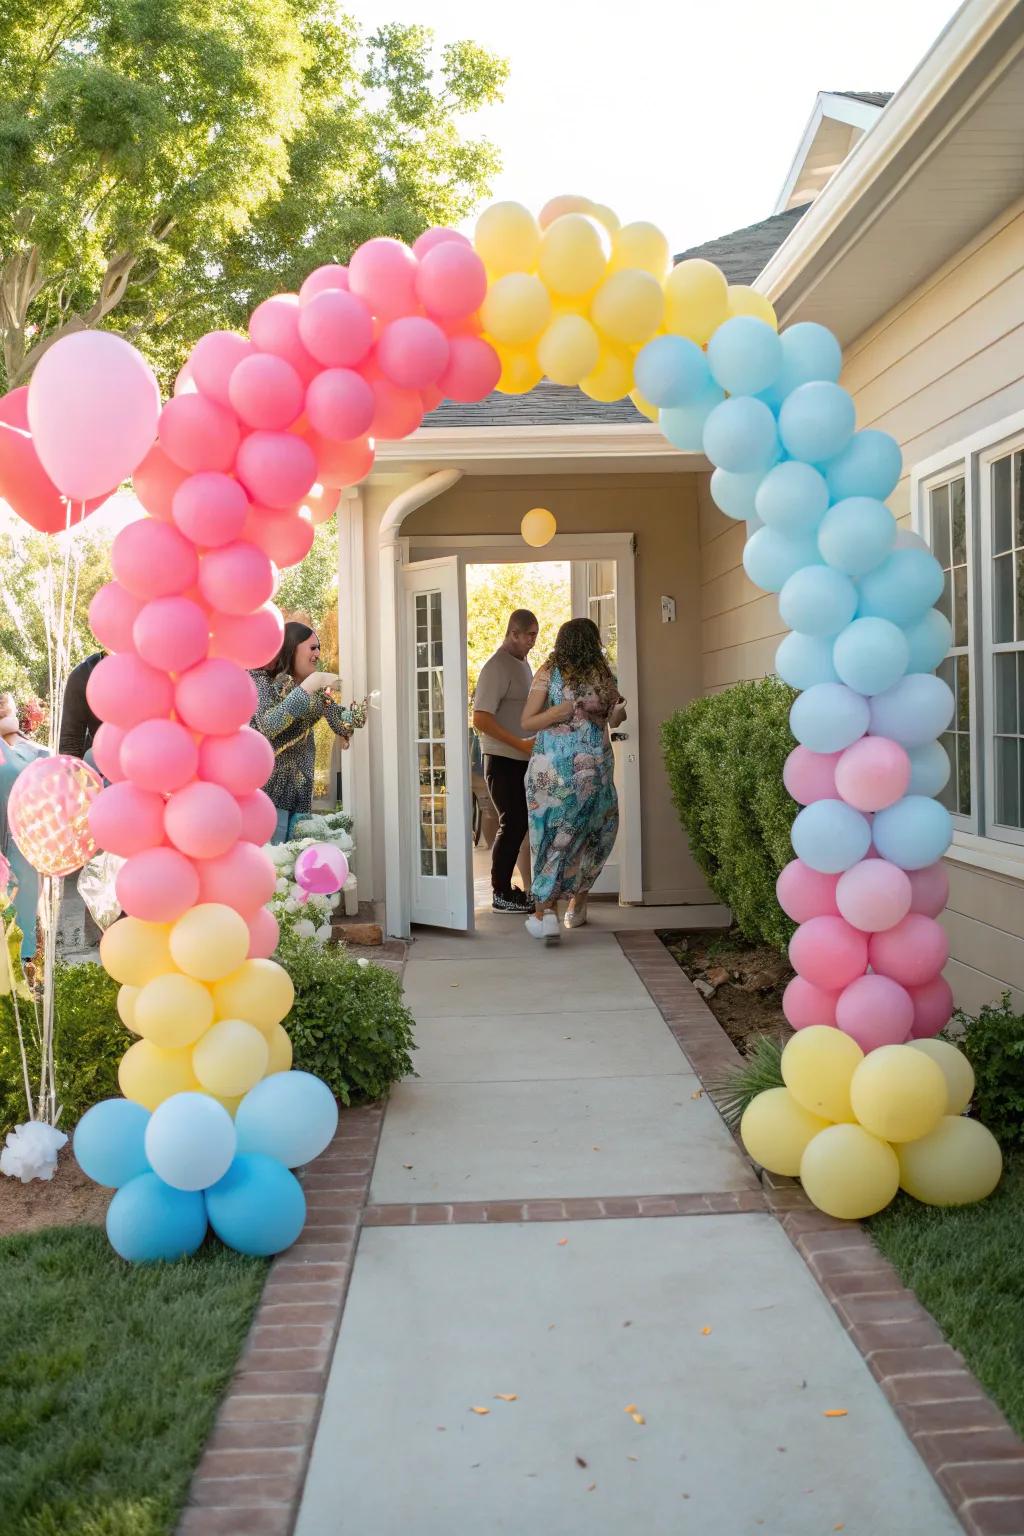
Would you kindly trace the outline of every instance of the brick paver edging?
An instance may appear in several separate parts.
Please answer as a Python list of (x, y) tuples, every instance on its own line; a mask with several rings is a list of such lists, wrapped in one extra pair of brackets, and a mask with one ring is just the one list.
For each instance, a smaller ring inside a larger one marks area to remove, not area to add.
[(363, 1211), (363, 1227), (385, 1227), (419, 1225), (528, 1223), (606, 1219), (650, 1218), (716, 1214), (733, 1214), (768, 1209), (767, 1197), (759, 1190), (626, 1196), (547, 1198), (519, 1202), (511, 1201), (370, 1205)]
[[(859, 1224), (833, 1219), (813, 1206), (797, 1181), (762, 1173), (762, 1184), (767, 1204), (807, 1264), (969, 1536), (1024, 1536), (1024, 1445), (935, 1322)], [(742, 1059), (711, 1012), (654, 932), (619, 934), (619, 943), (699, 1077), (716, 1079)]]

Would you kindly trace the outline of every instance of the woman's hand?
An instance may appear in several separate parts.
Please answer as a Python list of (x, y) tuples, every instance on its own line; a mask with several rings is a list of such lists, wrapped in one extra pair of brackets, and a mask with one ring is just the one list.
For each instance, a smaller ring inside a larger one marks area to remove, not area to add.
[(312, 696), (320, 692), (336, 688), (340, 682), (340, 677), (336, 674), (318, 671), (303, 680), (300, 686), (308, 695)]
[(554, 707), (557, 712), (557, 719), (556, 723), (567, 723), (573, 719), (576, 709), (576, 704), (570, 701), (566, 701), (561, 704)]

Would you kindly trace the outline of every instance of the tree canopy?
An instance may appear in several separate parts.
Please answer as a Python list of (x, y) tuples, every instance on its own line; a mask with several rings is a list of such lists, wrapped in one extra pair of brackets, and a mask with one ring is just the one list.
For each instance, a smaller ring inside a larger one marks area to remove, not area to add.
[(475, 691), (481, 668), (505, 637), (509, 617), (515, 609), (524, 608), (536, 613), (540, 626), (538, 641), (529, 659), (535, 671), (550, 654), (559, 626), (571, 617), (569, 566), (562, 563), (533, 562), (520, 564), (470, 566), (467, 572), (467, 653), (469, 690), (471, 698)]
[(380, 233), (411, 240), (429, 224), (458, 221), (485, 195), (499, 161), (487, 140), (461, 137), (461, 120), (501, 95), (508, 66), (470, 41), (450, 42), (437, 53), (430, 28), (394, 23), (363, 36), (355, 21), (326, 0), (84, 0), (66, 7), (47, 0), (7, 0), (0, 46), (0, 388), (24, 383), (45, 346), (68, 329), (106, 322), (140, 345), (168, 381), (197, 337), (214, 327), (241, 328), (253, 306), (272, 293), (295, 287), (310, 269), (326, 261), (345, 261), (357, 244)]

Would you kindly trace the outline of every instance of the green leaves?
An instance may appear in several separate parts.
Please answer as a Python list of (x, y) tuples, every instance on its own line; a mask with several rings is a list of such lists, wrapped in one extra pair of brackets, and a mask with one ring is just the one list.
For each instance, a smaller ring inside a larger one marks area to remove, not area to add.
[[(79, 965), (58, 965), (55, 976), (55, 1028), (54, 1047), (57, 1100), (63, 1107), (59, 1127), (69, 1133), (86, 1110), (101, 1099), (118, 1095), (117, 1066), (131, 1041), (116, 1012), (117, 985), (98, 964), (87, 963)], [(10, 1128), (26, 1119), (25, 1097), (16, 1028), (10, 997), (0, 998), (0, 1141)], [(39, 1049), (30, 1006), (20, 1008), (31, 1082), (39, 1083)]]
[(1024, 1148), (1024, 1015), (1014, 1010), (1009, 992), (1005, 992), (998, 1004), (986, 1004), (974, 1018), (959, 1010), (954, 1017), (953, 1041), (968, 1058), (975, 1073), (976, 1087), (972, 1102), (972, 1115), (989, 1129), (1005, 1149)]

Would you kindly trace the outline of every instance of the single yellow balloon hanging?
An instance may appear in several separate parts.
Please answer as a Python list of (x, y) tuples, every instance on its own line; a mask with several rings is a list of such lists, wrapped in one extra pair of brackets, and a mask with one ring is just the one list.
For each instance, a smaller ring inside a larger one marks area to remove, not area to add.
[(539, 548), (548, 544), (556, 534), (557, 526), (555, 517), (549, 510), (542, 508), (534, 508), (527, 512), (522, 519), (521, 532), (524, 541), (532, 547)]

